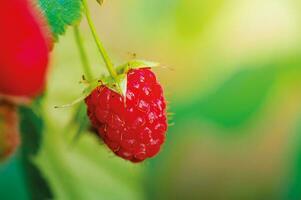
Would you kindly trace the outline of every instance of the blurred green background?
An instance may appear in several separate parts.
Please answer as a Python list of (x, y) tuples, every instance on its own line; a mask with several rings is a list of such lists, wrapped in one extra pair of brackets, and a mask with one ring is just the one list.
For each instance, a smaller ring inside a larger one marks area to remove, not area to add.
[[(51, 197), (57, 199), (106, 199), (126, 199), (130, 200), (157, 199), (254, 200), (301, 199), (301, 21), (301, 4), (299, 0), (131, 0), (125, 1), (107, 0), (102, 8), (90, 0), (97, 29), (115, 64), (121, 64), (136, 54), (138, 58), (157, 61), (167, 67), (154, 69), (164, 87), (169, 104), (169, 111), (172, 115), (166, 143), (158, 156), (141, 164), (133, 164), (116, 157), (91, 133), (82, 134), (78, 140), (72, 141), (79, 124), (69, 125), (76, 108), (55, 110), (53, 106), (68, 103), (77, 98), (84, 87), (78, 83), (83, 73), (78, 50), (75, 43), (73, 29), (69, 28), (65, 36), (59, 38), (59, 42), (53, 50), (47, 92), (40, 104), (37, 104), (33, 112), (23, 108), (20, 112), (26, 115), (25, 120), (43, 117), (43, 121), (35, 120), (30, 129), (22, 132), (37, 137), (43, 136), (41, 145), (33, 144), (31, 140), (23, 142), (23, 146), (13, 158), (0, 166), (0, 199), (43, 199), (43, 193), (51, 193)], [(80, 26), (89, 59), (95, 75), (101, 75), (105, 69), (89, 31), (86, 21), (84, 18)], [(29, 150), (33, 154), (24, 160), (24, 152)], [(31, 171), (27, 171), (29, 164)]]

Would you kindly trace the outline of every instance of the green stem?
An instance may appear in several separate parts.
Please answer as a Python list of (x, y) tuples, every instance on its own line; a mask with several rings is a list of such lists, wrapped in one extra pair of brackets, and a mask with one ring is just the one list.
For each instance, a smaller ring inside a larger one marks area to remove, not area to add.
[(91, 81), (93, 78), (89, 63), (86, 52), (84, 48), (80, 34), (80, 32), (78, 26), (76, 26), (78, 25), (74, 26), (74, 34), (77, 46), (78, 46), (79, 51), (83, 68), (84, 69), (84, 73), (87, 78), (87, 79)]
[(116, 81), (117, 79), (117, 74), (111, 61), (102, 43), (97, 34), (96, 29), (92, 20), (89, 8), (86, 0), (82, 0), (83, 5), (86, 17), (91, 31), (94, 39), (96, 43), (98, 49), (103, 59), (110, 74)]

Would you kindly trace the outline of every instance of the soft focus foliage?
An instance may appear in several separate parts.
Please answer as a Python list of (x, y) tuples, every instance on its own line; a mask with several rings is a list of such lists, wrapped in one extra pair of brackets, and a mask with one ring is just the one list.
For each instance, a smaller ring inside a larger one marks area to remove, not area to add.
[[(39, 181), (48, 183), (48, 187), (41, 187), (47, 196), (53, 196), (57, 199), (224, 199), (286, 199), (301, 199), (301, 145), (300, 141), (301, 99), (301, 33), (301, 3), (297, 0), (192, 0), (154, 0), (108, 1), (101, 8), (95, 1), (89, 1), (97, 28), (115, 63), (119, 65), (132, 58), (134, 52), (138, 58), (157, 61), (167, 67), (155, 69), (163, 84), (169, 101), (170, 120), (171, 124), (163, 150), (158, 157), (137, 165), (122, 160), (113, 155), (94, 135), (87, 131), (74, 140), (79, 124), (71, 124), (76, 108), (54, 109), (55, 105), (69, 102), (79, 96), (83, 88), (78, 82), (83, 74), (71, 27), (55, 46), (47, 91), (41, 102), (41, 107), (32, 107), (35, 115), (44, 119), (43, 140), (38, 152), (28, 152), (21, 148), (18, 154), (12, 159), (0, 166), (0, 197), (7, 199), (29, 199), (32, 190), (41, 191), (35, 184), (27, 182), (24, 158), (31, 161), (40, 171)], [(86, 49), (95, 75), (105, 74), (105, 68), (96, 50), (85, 20), (81, 25)], [(62, 33), (64, 29), (57, 28), (55, 32)]]

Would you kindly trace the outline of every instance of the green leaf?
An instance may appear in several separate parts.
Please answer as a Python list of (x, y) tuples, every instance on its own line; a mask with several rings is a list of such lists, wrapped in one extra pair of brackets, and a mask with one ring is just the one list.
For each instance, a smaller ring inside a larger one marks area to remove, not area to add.
[(80, 20), (81, 14), (81, 0), (38, 0), (39, 2), (40, 7), (42, 11), (46, 17), (51, 28), (54, 38), (57, 39), (59, 35), (60, 35), (64, 34), (67, 26), (69, 25), (73, 25)]

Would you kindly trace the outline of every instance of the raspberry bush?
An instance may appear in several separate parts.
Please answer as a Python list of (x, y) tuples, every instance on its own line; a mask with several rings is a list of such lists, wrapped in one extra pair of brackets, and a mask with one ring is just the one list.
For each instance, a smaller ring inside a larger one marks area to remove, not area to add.
[[(46, 1), (42, 0), (33, 3), (28, 0), (13, 0), (0, 3), (1, 7), (0, 18), (0, 26), (5, 28), (0, 33), (0, 42), (2, 46), (0, 50), (0, 98), (14, 105), (28, 103), (38, 96), (42, 94), (46, 86), (46, 74), (48, 70), (49, 53), (53, 46), (51, 41), (58, 41), (58, 37), (64, 33), (68, 25), (75, 25), (76, 41), (80, 51), (85, 75), (85, 82), (89, 84), (80, 100), (85, 100), (88, 108), (88, 116), (93, 127), (97, 129), (99, 136), (116, 155), (133, 162), (140, 162), (157, 154), (165, 140), (165, 133), (167, 129), (166, 104), (162, 87), (157, 81), (155, 74), (150, 69), (154, 64), (150, 62), (140, 61), (129, 61), (125, 64), (120, 66), (114, 66), (96, 32), (86, 0), (65, 0), (61, 1), (55, 0)], [(82, 14), (85, 14), (95, 42), (108, 71), (110, 76), (95, 77), (91, 72), (86, 53), (80, 37), (80, 31), (76, 24), (80, 19)], [(14, 17), (9, 16), (12, 10), (16, 11)], [(97, 3), (102, 4), (102, 0)], [(5, 123), (5, 118), (2, 123)]]
[[(120, 161), (126, 163), (139, 163), (158, 154), (166, 138), (167, 125), (166, 104), (163, 89), (152, 70), (157, 64), (152, 62), (137, 60), (131, 60), (117, 66), (113, 64), (96, 32), (89, 8), (86, 0), (12, 0), (8, 1), (1, 1), (0, 6), (0, 103), (0, 161), (7, 163), (14, 159), (19, 159), (30, 188), (38, 188), (39, 193), (31, 193), (33, 199), (53, 199), (52, 193), (35, 159), (40, 151), (42, 136), (46, 119), (43, 106), (47, 90), (47, 81), (51, 51), (69, 26), (73, 26), (75, 34), (75, 41), (80, 52), (79, 63), (81, 60), (84, 74), (81, 82), (86, 86), (81, 97), (67, 106), (80, 103), (80, 110), (72, 117), (77, 120), (73, 125), (79, 124), (76, 133), (80, 134), (90, 132), (91, 128), (96, 129), (98, 136), (96, 140), (105, 142), (111, 154), (132, 162)], [(82, 15), (85, 15), (94, 40), (107, 70), (107, 75), (94, 75), (90, 69), (89, 60), (81, 38), (79, 25)], [(86, 102), (87, 112), (82, 112), (82, 107)], [(104, 1), (97, 1), (100, 5)], [(67, 132), (72, 132), (69, 128)], [(103, 148), (100, 144), (98, 148)]]

